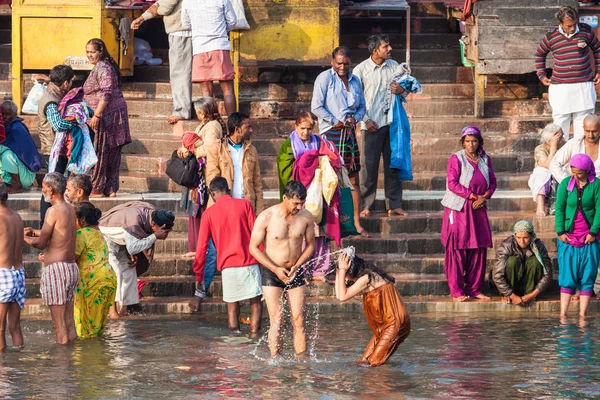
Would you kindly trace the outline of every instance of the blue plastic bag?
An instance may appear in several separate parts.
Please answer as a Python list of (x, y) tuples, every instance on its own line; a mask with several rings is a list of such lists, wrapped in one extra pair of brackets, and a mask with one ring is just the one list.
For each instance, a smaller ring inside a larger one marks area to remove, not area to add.
[(398, 179), (401, 181), (413, 181), (410, 141), (410, 126), (408, 118), (403, 106), (402, 101), (395, 101), (392, 109), (393, 115), (393, 120), (391, 124), (389, 133), (390, 137), (391, 156), (390, 163), (390, 168), (398, 171)]

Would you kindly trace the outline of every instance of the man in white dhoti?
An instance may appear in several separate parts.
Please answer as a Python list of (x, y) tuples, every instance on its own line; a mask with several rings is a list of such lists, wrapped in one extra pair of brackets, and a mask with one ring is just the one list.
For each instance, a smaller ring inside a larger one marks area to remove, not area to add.
[[(600, 83), (600, 75), (597, 71), (600, 64), (600, 43), (590, 26), (584, 23), (578, 23), (577, 11), (573, 8), (568, 6), (560, 8), (556, 15), (559, 26), (551, 30), (545, 35), (537, 50), (535, 59), (538, 79), (545, 85), (549, 87), (549, 102), (552, 109), (553, 122), (561, 127), (566, 141), (569, 137), (571, 122), (573, 122), (574, 138), (581, 138), (583, 134), (583, 120), (586, 115), (594, 113), (596, 100), (596, 94), (594, 85)], [(549, 52), (553, 53), (554, 63), (552, 76), (548, 78), (548, 72), (546, 68), (546, 59)], [(592, 66), (591, 52), (595, 61)]]
[(547, 198), (550, 193), (552, 175), (549, 169), (551, 161), (556, 153), (565, 143), (561, 127), (552, 123), (545, 126), (542, 132), (540, 143), (534, 150), (535, 167), (529, 179), (528, 183), (533, 195), (533, 199), (537, 204), (536, 216), (546, 216)]
[(166, 239), (174, 224), (175, 216), (171, 211), (155, 209), (151, 204), (139, 201), (132, 201), (115, 207), (103, 214), (98, 227), (106, 239), (109, 251), (109, 262), (117, 276), (117, 289), (115, 297), (115, 308), (119, 316), (128, 316), (128, 305), (139, 304), (137, 277), (147, 271), (153, 259), (155, 241)]

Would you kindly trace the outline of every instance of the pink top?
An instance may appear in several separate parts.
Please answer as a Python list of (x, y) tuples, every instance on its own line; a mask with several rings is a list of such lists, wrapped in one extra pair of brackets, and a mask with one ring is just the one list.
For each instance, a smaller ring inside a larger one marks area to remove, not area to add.
[(589, 226), (580, 208), (577, 212), (573, 227), (573, 233), (566, 233), (567, 237), (571, 240), (569, 244), (575, 247), (579, 248), (585, 246), (585, 238), (590, 232)]
[[(487, 182), (476, 164), (470, 160), (467, 161), (475, 168), (470, 184), (468, 188), (463, 187), (459, 182), (461, 170), (460, 163), (457, 157), (454, 155), (449, 159), (448, 178), (448, 186), (450, 190), (458, 195), (467, 198), (462, 211), (454, 211), (445, 207), (442, 225), (441, 240), (443, 245), (446, 246), (449, 235), (453, 235), (455, 244), (457, 249), (492, 248), (492, 237), (491, 230), (487, 214), (486, 206), (474, 211), (472, 207), (473, 201), (468, 199), (471, 193), (478, 195), (483, 195), (487, 191), (491, 196), (494, 192), (496, 188), (496, 179), (492, 168), (491, 159), (489, 163), (489, 173), (490, 185), (488, 186)], [(450, 226), (449, 217), (451, 211), (453, 214), (453, 220), (454, 224)]]

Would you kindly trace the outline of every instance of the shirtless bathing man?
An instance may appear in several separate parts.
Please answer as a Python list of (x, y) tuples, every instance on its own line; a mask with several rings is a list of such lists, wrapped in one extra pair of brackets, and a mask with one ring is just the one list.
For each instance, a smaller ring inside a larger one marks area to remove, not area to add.
[(23, 223), (19, 214), (7, 208), (8, 192), (8, 186), (0, 181), (0, 353), (6, 349), (5, 332), (7, 326), (12, 339), (12, 345), (18, 347), (23, 346), (23, 338), (20, 326), (20, 313), (24, 305), (25, 295), (25, 277), (22, 258), (23, 240), (21, 234)]
[[(299, 268), (312, 257), (315, 243), (314, 224), (312, 214), (303, 208), (306, 198), (306, 189), (300, 182), (292, 180), (285, 186), (282, 202), (265, 210), (256, 219), (250, 242), (250, 253), (261, 265), (262, 289), (269, 315), (270, 325), (268, 336), (269, 348), (272, 358), (281, 352), (281, 339), (279, 333), (282, 324), (283, 314), (281, 298), (287, 292), (294, 335), (294, 347), (297, 357), (304, 358), (306, 350), (306, 340), (304, 324), (305, 285), (304, 270)], [(264, 242), (264, 252), (259, 249)], [(302, 248), (304, 241), (307, 247)]]
[(44, 251), (44, 266), (41, 279), (40, 288), (43, 303), (49, 306), (58, 344), (64, 344), (77, 339), (77, 335), (74, 322), (74, 295), (79, 282), (79, 270), (75, 261), (76, 217), (73, 207), (65, 201), (66, 179), (62, 174), (53, 172), (46, 175), (42, 183), (42, 191), (45, 201), (50, 202), (53, 206), (47, 211), (42, 229), (37, 231), (30, 228), (24, 228), (24, 240), (30, 246)]

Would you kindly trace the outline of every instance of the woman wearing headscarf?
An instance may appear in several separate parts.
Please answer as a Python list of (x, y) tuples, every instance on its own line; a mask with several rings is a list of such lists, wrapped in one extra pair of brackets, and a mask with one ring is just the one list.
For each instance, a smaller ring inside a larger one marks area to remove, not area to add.
[(442, 203), (444, 210), (442, 225), (441, 241), (445, 248), (444, 268), (453, 301), (464, 302), (470, 297), (488, 301), (491, 299), (482, 293), (486, 265), (487, 249), (492, 247), (492, 238), (486, 205), (496, 189), (496, 180), (490, 157), (483, 150), (483, 140), (480, 130), (474, 126), (468, 126), (463, 129), (460, 141), (462, 149), (450, 157), (448, 162), (447, 187)]
[(600, 259), (600, 246), (596, 240), (600, 227), (600, 182), (596, 177), (595, 167), (591, 158), (585, 154), (577, 154), (572, 157), (570, 164), (572, 175), (569, 179), (564, 179), (559, 186), (557, 193), (555, 221), (558, 238), (557, 244), (558, 252), (559, 275), (558, 279), (561, 295), (561, 317), (566, 317), (571, 298), (578, 288), (580, 292), (580, 315), (585, 317), (598, 272), (598, 267)]
[(533, 224), (529, 221), (522, 220), (516, 223), (513, 230), (513, 234), (502, 242), (496, 249), (496, 262), (493, 268), (492, 278), (498, 290), (503, 297), (504, 302), (519, 305), (524, 305), (533, 301), (546, 290), (552, 281), (552, 263), (546, 247), (542, 241), (536, 237)]

